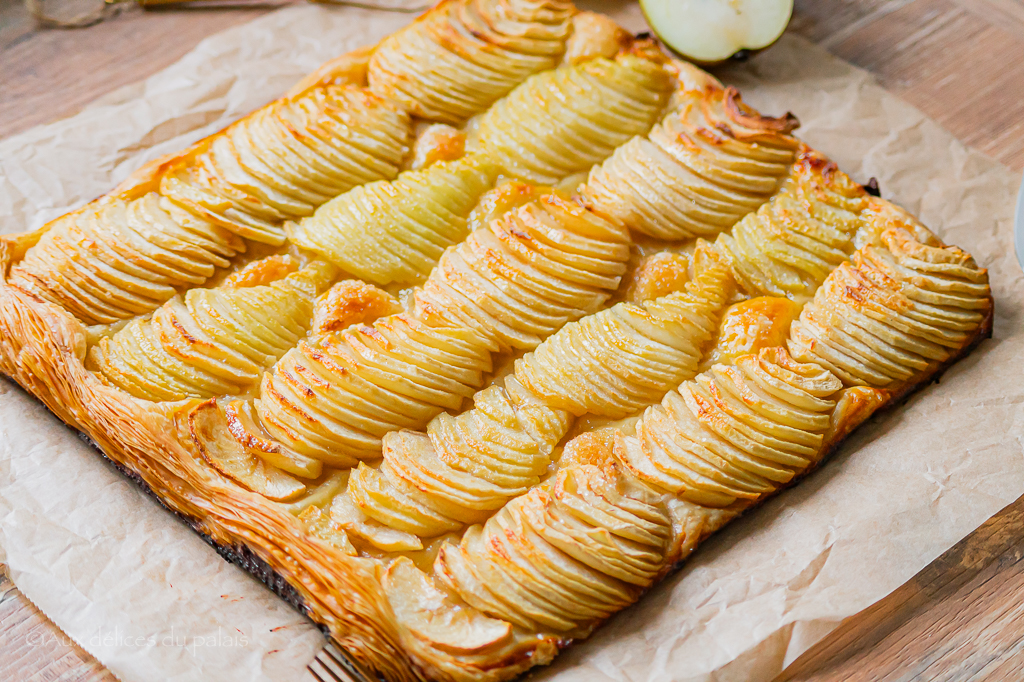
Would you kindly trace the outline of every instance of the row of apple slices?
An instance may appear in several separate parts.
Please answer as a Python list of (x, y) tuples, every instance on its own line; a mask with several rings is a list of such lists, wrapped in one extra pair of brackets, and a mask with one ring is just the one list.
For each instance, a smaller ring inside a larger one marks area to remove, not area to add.
[(569, 411), (575, 416), (586, 414), (618, 419), (658, 399), (668, 388), (696, 372), (707, 343), (714, 335), (721, 311), (733, 295), (734, 285), (728, 270), (706, 243), (698, 243), (694, 257), (695, 277), (682, 289), (654, 300), (637, 303), (622, 303), (565, 327), (515, 364), (515, 378), (545, 405)]
[(529, 75), (554, 68), (559, 62), (574, 31), (573, 16), (577, 11), (569, 0), (506, 0), (499, 2), (484, 0), (459, 0), (438, 5), (411, 24), (388, 37), (376, 48), (369, 62), (367, 76), (370, 89), (381, 96), (392, 99), (420, 118), (454, 124), (461, 123), (504, 96)]
[(111, 200), (91, 205), (63, 217), (50, 227), (25, 257), (10, 269), (9, 282), (61, 306), (86, 323), (111, 323), (150, 311), (173, 296), (179, 288), (202, 284), (219, 268), (229, 267), (231, 257), (246, 250), (245, 242), (235, 234), (214, 223), (198, 218), (154, 191), (130, 202)]
[[(471, 112), (476, 114), (531, 73), (554, 67), (572, 33), (572, 3), (556, 2), (549, 7), (531, 2), (494, 3), (460, 0), (434, 12), (379, 46), (368, 69), (366, 54), (347, 55), (328, 64), (288, 95), (191, 148), (170, 163), (156, 162), (133, 184), (56, 222), (11, 273), (11, 282), (67, 309), (86, 324), (108, 324), (154, 310), (184, 286), (200, 284), (245, 246), (235, 235), (272, 245), (285, 242), (282, 221), (309, 215), (317, 205), (353, 187), (375, 180), (394, 178), (407, 154), (413, 126), (409, 111), (425, 114), (419, 105), (439, 83), (419, 78), (424, 67), (439, 70), (440, 60), (408, 60), (385, 75), (386, 54), (407, 44), (442, 52), (449, 46), (448, 11), (458, 15), (468, 54), (442, 66), (446, 83), (473, 83), (471, 91), (491, 93)], [(424, 84), (409, 98), (387, 82), (392, 77), (401, 82)], [(492, 84), (494, 74), (507, 72), (497, 91)], [(139, 226), (123, 216), (143, 214)], [(439, 31), (421, 31), (434, 21)], [(418, 34), (433, 47), (412, 39)]]
[[(271, 365), (298, 342), (308, 331), (316, 297), (328, 287), (336, 272), (334, 267), (321, 261), (315, 261), (301, 270), (278, 278), (279, 272), (269, 273), (274, 281), (252, 285), (244, 280), (248, 272), (244, 270), (217, 289), (190, 289), (183, 297), (174, 297), (151, 316), (136, 318), (112, 337), (103, 337), (89, 351), (89, 367), (100, 372), (104, 379), (138, 397), (153, 400), (177, 400), (194, 395), (229, 395), (242, 393)], [(253, 269), (283, 261), (295, 266), (291, 259), (272, 259), (253, 263)]]
[(794, 357), (827, 367), (847, 384), (886, 388), (914, 382), (921, 374), (963, 348), (992, 310), (987, 270), (978, 267), (970, 255), (955, 247), (945, 246), (901, 210), (890, 212), (891, 225), (832, 273), (793, 325), (789, 346)]
[(402, 284), (417, 284), (425, 280), (446, 248), (463, 240), (468, 232), (468, 218), (481, 197), (493, 184), (500, 169), (484, 155), (469, 155), (458, 160), (438, 162), (424, 169), (404, 172), (392, 181), (379, 181), (357, 187), (322, 205), (311, 217), (286, 225), (289, 240), (298, 246), (313, 252), (342, 268), (345, 272), (377, 285)]
[[(505, 388), (491, 387), (480, 394), (475, 408), (455, 417), (440, 415), (428, 425), (426, 435), (405, 431), (390, 432), (384, 439), (384, 460), (377, 470), (361, 464), (350, 480), (346, 493), (366, 516), (386, 526), (424, 538), (455, 530), (482, 519), (537, 484), (550, 463), (550, 453), (571, 426), (570, 415), (632, 411), (656, 399), (682, 380), (695, 374), (703, 349), (712, 337), (720, 313), (731, 293), (728, 271), (711, 255), (698, 257), (699, 276), (684, 289), (642, 306), (626, 302), (565, 326), (517, 363), (513, 375), (505, 379)], [(341, 526), (373, 543), (364, 523)], [(557, 429), (538, 429), (538, 411)], [(417, 548), (418, 540), (409, 537), (409, 548)]]
[(742, 216), (762, 205), (778, 188), (794, 160), (800, 142), (789, 134), (798, 124), (790, 114), (778, 120), (760, 116), (745, 106), (734, 88), (725, 88), (692, 66), (677, 65), (684, 86), (676, 93), (672, 113), (664, 117), (645, 137), (635, 137), (589, 173), (587, 194), (600, 210), (631, 226), (635, 230), (659, 239), (676, 240), (697, 237), (711, 238), (731, 226)]
[[(829, 319), (817, 328), (814, 344), (805, 342), (807, 318), (795, 324), (788, 341), (796, 360), (782, 347), (767, 348), (727, 364), (717, 364), (646, 410), (632, 435), (618, 434), (613, 458), (593, 457), (600, 467), (568, 463), (553, 480), (512, 501), (482, 525), (469, 528), (459, 544), (441, 544), (431, 577), (400, 559), (386, 573), (383, 585), (403, 627), (434, 653), (428, 658), (459, 678), (474, 674), (477, 659), (486, 664), (489, 652), (515, 646), (515, 633), (552, 633), (558, 637), (586, 635), (595, 624), (632, 601), (665, 570), (677, 543), (649, 533), (652, 519), (660, 512), (666, 528), (685, 529), (704, 507), (723, 507), (729, 516), (772, 493), (815, 464), (845, 428), (834, 419), (839, 404), (854, 395), (876, 405), (892, 393), (863, 385), (883, 385), (896, 390), (920, 380), (968, 342), (992, 311), (986, 272), (958, 248), (945, 246), (902, 211), (873, 211), (875, 226), (861, 234), (868, 242), (829, 276), (806, 311)], [(907, 364), (899, 376), (881, 374), (890, 360), (924, 346), (936, 351)], [(614, 500), (624, 497), (650, 515), (629, 520)], [(586, 489), (600, 492), (580, 501), (581, 481), (594, 481)], [(431, 606), (422, 601), (423, 590), (443, 596)], [(670, 500), (688, 500), (697, 506), (664, 506)], [(525, 645), (544, 657), (540, 642)]]
[(197, 215), (217, 223), (246, 238), (275, 245), (284, 244), (285, 236), (281, 222), (312, 214), (315, 208), (329, 199), (366, 182), (394, 177), (408, 149), (412, 123), (405, 110), (354, 85), (330, 85), (306, 92), (293, 100), (279, 100), (234, 124), (209, 140), (208, 147), (194, 156), (186, 155), (162, 173), (159, 192)]
[(513, 177), (540, 184), (555, 185), (565, 177), (588, 170), (634, 136), (646, 134), (662, 113), (673, 87), (671, 75), (660, 52), (640, 41), (636, 46), (611, 58), (599, 57), (533, 75), (491, 107), (472, 124), (467, 146), (490, 156)]
[(835, 402), (832, 398), (842, 386), (842, 381), (815, 363), (795, 363), (781, 347), (738, 358), (734, 365), (715, 365), (694, 380), (685, 383), (643, 414), (634, 437), (618, 437), (615, 456), (630, 473), (653, 488), (705, 506), (727, 507), (738, 499), (755, 500), (785, 484), (816, 461), (830, 424)]

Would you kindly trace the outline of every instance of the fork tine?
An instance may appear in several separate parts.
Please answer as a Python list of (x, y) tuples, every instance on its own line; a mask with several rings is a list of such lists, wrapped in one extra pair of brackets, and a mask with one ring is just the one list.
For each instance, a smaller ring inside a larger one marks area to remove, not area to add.
[(326, 658), (322, 650), (317, 655), (313, 662), (310, 663), (307, 669), (314, 679), (318, 682), (351, 682), (351, 678), (343, 673), (340, 673), (344, 676), (340, 676), (322, 659)]
[(338, 646), (333, 641), (329, 641), (310, 664), (307, 669), (317, 682), (375, 682), (379, 679), (369, 675)]
[[(316, 670), (316, 664), (320, 662), (316, 658), (307, 668), (308, 671), (317, 682), (345, 682), (340, 680), (334, 679), (326, 679), (319, 674)], [(334, 675), (328, 672), (327, 674), (331, 677)]]
[(314, 678), (319, 682), (356, 682), (346, 671), (337, 664), (326, 648), (319, 652), (314, 660), (307, 668)]

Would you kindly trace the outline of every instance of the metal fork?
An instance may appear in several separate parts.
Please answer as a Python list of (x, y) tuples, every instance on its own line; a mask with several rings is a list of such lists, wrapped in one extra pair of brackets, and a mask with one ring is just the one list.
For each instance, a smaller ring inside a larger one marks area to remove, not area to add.
[(333, 641), (329, 641), (307, 668), (313, 679), (317, 682), (380, 682), (380, 678), (373, 676), (364, 670), (361, 665), (354, 661), (338, 646)]

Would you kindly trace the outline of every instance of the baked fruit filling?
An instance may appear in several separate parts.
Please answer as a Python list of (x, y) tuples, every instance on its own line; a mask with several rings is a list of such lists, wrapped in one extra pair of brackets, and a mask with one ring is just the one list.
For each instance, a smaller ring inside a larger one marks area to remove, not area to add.
[(794, 160), (800, 142), (789, 134), (798, 123), (791, 115), (777, 120), (763, 117), (747, 108), (734, 88), (721, 89), (706, 76), (699, 81), (702, 86), (680, 91), (670, 112), (644, 137), (638, 136), (616, 149), (609, 159), (589, 172), (588, 194), (601, 210), (615, 216), (638, 232), (663, 240), (680, 240), (696, 237), (711, 238), (734, 225), (739, 218), (756, 209), (777, 191)]
[(3, 239), (1, 366), (138, 476), (166, 503), (222, 546), (243, 548), (271, 568), (360, 664), (390, 680), (503, 680), (549, 661), (668, 574), (705, 538), (740, 513), (809, 472), (860, 422), (928, 380), (990, 333), (992, 306), (986, 271), (897, 206), (872, 194), (794, 136), (795, 116), (762, 116), (710, 75), (564, 0), (448, 0), (379, 44), (326, 63), (281, 99), (184, 151), (145, 166), (114, 191), (32, 233)]
[(393, 181), (380, 181), (357, 187), (321, 206), (312, 216), (286, 226), (289, 240), (297, 246), (316, 253), (353, 275), (376, 285), (419, 283), (426, 278), (446, 248), (463, 240), (467, 233), (469, 216), (482, 194), (490, 188), (498, 172), (498, 167), (485, 157), (467, 157), (450, 162), (440, 162), (423, 169), (406, 171)]
[(369, 87), (372, 91), (399, 103), (404, 109), (423, 119), (448, 123), (459, 123), (480, 112), (505, 95), (530, 75), (558, 66), (572, 33), (573, 4), (565, 0), (472, 0), (443, 3), (407, 27), (384, 39), (374, 51), (368, 70)]
[(316, 261), (301, 270), (267, 284), (240, 286), (231, 281), (218, 288), (189, 290), (183, 297), (176, 296), (145, 318), (136, 318), (110, 337), (103, 337), (90, 350), (90, 361), (107, 380), (137, 397), (153, 400), (177, 400), (190, 397), (206, 397), (244, 393), (272, 365), (306, 334), (312, 321), (315, 296), (326, 288), (336, 271), (328, 264)]

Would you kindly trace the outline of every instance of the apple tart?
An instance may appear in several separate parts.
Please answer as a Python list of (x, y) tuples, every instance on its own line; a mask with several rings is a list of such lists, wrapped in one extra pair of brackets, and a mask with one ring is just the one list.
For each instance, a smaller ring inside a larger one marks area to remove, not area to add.
[(814, 469), (859, 423), (925, 384), (990, 334), (993, 304), (985, 269), (897, 206), (873, 194), (795, 136), (796, 117), (762, 115), (710, 75), (667, 54), (656, 42), (561, 0), (447, 0), (382, 42), (327, 62), (280, 99), (185, 150), (147, 164), (110, 193), (32, 232), (0, 238), (0, 367), (231, 558), (251, 569), (328, 631), (369, 679), (498, 682), (547, 662), (671, 573), (711, 532)]

